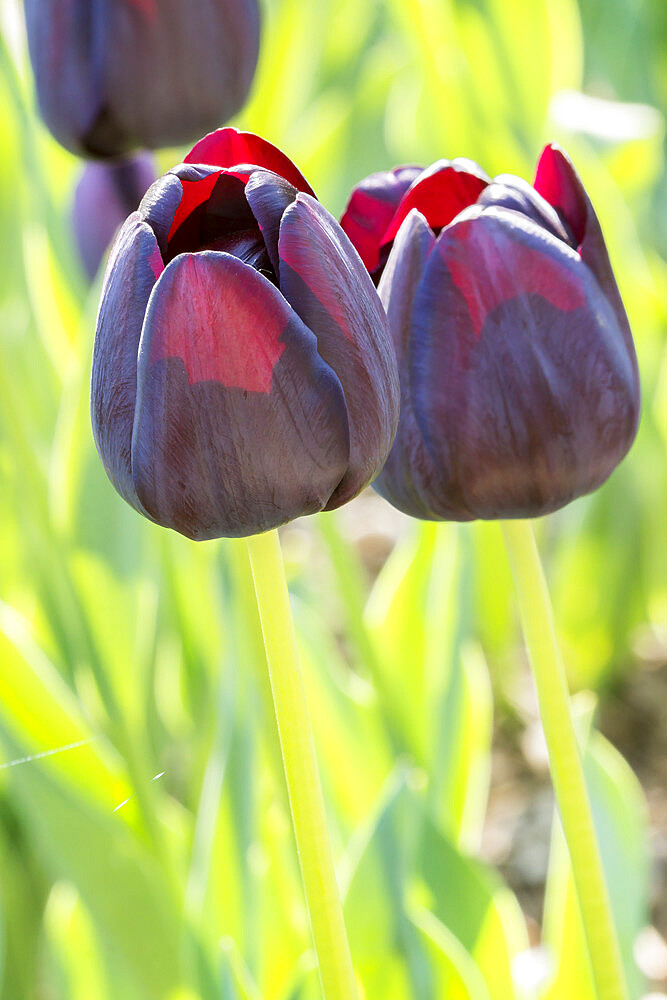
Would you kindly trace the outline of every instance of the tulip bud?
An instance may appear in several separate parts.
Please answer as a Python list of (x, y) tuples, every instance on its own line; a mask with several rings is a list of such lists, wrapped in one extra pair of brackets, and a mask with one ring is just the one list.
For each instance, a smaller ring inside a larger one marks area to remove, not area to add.
[(413, 182), (422, 172), (422, 167), (405, 166), (389, 171), (375, 173), (364, 179), (354, 190), (340, 224), (358, 251), (363, 262), (377, 285), (388, 256), (390, 244), (380, 247), (380, 238), (390, 224), (403, 197)]
[(232, 117), (245, 103), (257, 63), (259, 40), (259, 12), (256, 0), (58, 0), (25, 0), (28, 40), (40, 111), (50, 131), (68, 150), (83, 156), (113, 158), (139, 147), (151, 149), (188, 142)]
[(378, 289), (398, 355), (401, 384), (401, 415), (396, 441), (375, 488), (401, 511), (425, 519), (465, 520), (540, 516), (598, 488), (623, 458), (636, 435), (640, 404), (637, 362), (632, 337), (596, 215), (572, 163), (558, 147), (550, 145), (542, 153), (533, 186), (508, 174), (491, 181), (472, 161), (442, 161), (420, 174), (394, 204), (391, 218), (373, 202), (367, 218), (358, 218), (359, 192), (367, 190), (363, 181), (353, 196), (342, 224), (355, 241), (355, 225), (364, 231), (366, 262), (381, 273)]
[(75, 190), (72, 209), (72, 223), (75, 237), (85, 271), (91, 279), (96, 275), (103, 258), (116, 232), (131, 212), (135, 211), (147, 190), (156, 178), (153, 160), (149, 154), (143, 153), (129, 159), (113, 162), (90, 162), (84, 166)]
[(379, 471), (389, 451), (398, 421), (399, 386), (395, 360), (382, 305), (360, 258), (336, 221), (318, 203), (301, 174), (283, 153), (259, 137), (227, 127), (202, 139), (181, 164), (157, 181), (119, 232), (105, 273), (93, 359), (91, 407), (95, 441), (111, 481), (128, 502), (151, 519), (195, 539), (248, 535), (268, 530), (301, 515), (340, 506), (367, 485)]

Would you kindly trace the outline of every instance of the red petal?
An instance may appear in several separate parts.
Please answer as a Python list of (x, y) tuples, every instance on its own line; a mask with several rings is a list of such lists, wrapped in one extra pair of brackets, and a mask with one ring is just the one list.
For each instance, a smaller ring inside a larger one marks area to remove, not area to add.
[(384, 245), (394, 239), (402, 223), (412, 209), (417, 209), (426, 219), (432, 229), (437, 230), (446, 226), (464, 209), (475, 203), (480, 193), (489, 184), (489, 178), (471, 161), (461, 159), (452, 161), (442, 160), (434, 164), (421, 174), (408, 191), (401, 202), (397, 211), (380, 242)]
[(380, 241), (392, 220), (395, 212), (405, 194), (411, 185), (422, 172), (422, 168), (409, 166), (396, 168), (392, 171), (379, 172), (368, 176), (357, 185), (353, 191), (341, 220), (341, 226), (354, 245), (368, 271), (372, 273), (378, 268), (380, 261)]
[(287, 305), (280, 310), (275, 306), (279, 294), (268, 281), (245, 264), (230, 255), (212, 252), (180, 255), (169, 267), (160, 282), (160, 294), (151, 314), (155, 330), (151, 341), (149, 360), (150, 364), (168, 358), (179, 358), (183, 361), (190, 385), (215, 380), (227, 388), (238, 388), (266, 394), (271, 388), (274, 367), (286, 347), (280, 339), (289, 319)]
[(299, 190), (314, 195), (313, 191), (301, 173), (287, 156), (266, 140), (250, 132), (243, 132), (231, 127), (219, 129), (207, 135), (195, 145), (185, 159), (185, 163), (199, 163), (226, 168), (242, 165), (251, 165), (267, 168), (283, 177)]
[[(627, 348), (636, 363), (633, 340), (627, 316), (613, 272), (600, 224), (589, 197), (573, 164), (565, 152), (555, 144), (549, 144), (543, 151), (536, 171), (535, 188), (565, 219), (573, 233), (578, 245), (577, 249), (584, 263), (590, 268), (614, 310), (622, 331)], [(636, 386), (638, 391), (638, 372), (636, 372)]]
[[(586, 305), (585, 292), (570, 269), (556, 257), (549, 240), (542, 251), (540, 244), (531, 245), (512, 238), (510, 229), (506, 233), (497, 221), (504, 218), (503, 210), (487, 209), (479, 217), (463, 220), (447, 231), (437, 243), (437, 248), (454, 283), (465, 299), (476, 335), (480, 335), (487, 315), (504, 302), (523, 293), (538, 295), (562, 311), (570, 311)], [(471, 266), (472, 260), (477, 261), (476, 267)], [(480, 274), (484, 274), (485, 280), (480, 280)]]
[(300, 515), (321, 511), (346, 471), (349, 453), (346, 401), (338, 378), (318, 354), (316, 340), (274, 286), (257, 271), (225, 253), (205, 252), (180, 256), (167, 267), (151, 299), (142, 333), (137, 374), (138, 389), (132, 441), (132, 478), (146, 511), (158, 522), (195, 539), (247, 535), (273, 528)]
[(156, 0), (129, 0), (130, 4), (138, 10), (145, 18), (151, 22), (155, 21), (158, 13), (156, 4)]
[(583, 187), (569, 160), (558, 146), (551, 144), (545, 147), (538, 163), (534, 184), (535, 190), (556, 209), (560, 211), (569, 224), (579, 245), (585, 236), (588, 211)]
[(200, 171), (190, 171), (186, 176), (178, 176), (183, 172), (176, 168), (175, 172), (181, 182), (183, 193), (169, 232), (168, 241), (172, 239), (175, 233), (187, 218), (201, 205), (209, 199), (221, 173), (225, 173), (238, 177), (245, 182), (250, 174), (250, 170), (217, 170), (213, 168), (204, 168)]

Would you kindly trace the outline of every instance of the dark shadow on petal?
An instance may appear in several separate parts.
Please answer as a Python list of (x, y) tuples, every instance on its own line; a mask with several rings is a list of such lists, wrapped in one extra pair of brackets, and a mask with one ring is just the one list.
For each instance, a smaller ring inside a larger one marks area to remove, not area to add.
[(280, 226), (284, 212), (296, 198), (298, 193), (297, 189), (283, 178), (268, 170), (260, 169), (254, 171), (245, 187), (245, 195), (260, 228), (275, 274), (278, 275), (280, 267), (279, 262), (278, 245)]
[(315, 200), (301, 194), (283, 215), (279, 242), (281, 290), (296, 312), (317, 337), (319, 353), (337, 374), (345, 392), (350, 428), (350, 464), (347, 474), (328, 506), (332, 508), (352, 498), (377, 475), (385, 460), (394, 437), (398, 419), (399, 389), (395, 355), (388, 332), (386, 317), (374, 286), (355, 249), (334, 218)]
[(424, 218), (414, 209), (401, 226), (379, 285), (378, 292), (387, 313), (389, 328), (396, 351), (401, 387), (400, 417), (396, 439), (380, 474), (373, 485), (377, 492), (403, 512), (422, 519), (440, 519), (443, 515), (442, 501), (432, 508), (432, 497), (444, 497), (445, 488), (441, 475), (426, 448), (412, 409), (410, 372), (409, 368), (410, 340), (416, 328), (413, 319), (414, 300), (424, 268), (435, 243), (435, 238)]

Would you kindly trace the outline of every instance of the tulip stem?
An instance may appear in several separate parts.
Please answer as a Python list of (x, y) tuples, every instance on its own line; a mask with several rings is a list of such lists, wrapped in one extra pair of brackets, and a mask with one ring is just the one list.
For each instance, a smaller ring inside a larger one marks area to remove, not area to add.
[(597, 1000), (627, 1000), (628, 992), (584, 774), (582, 760), (570, 711), (567, 681), (558, 646), (552, 608), (531, 521), (503, 521), (502, 526), (512, 571), (526, 645), (537, 689), (539, 708), (546, 741), (555, 796), (570, 857)]
[(262, 629), (298, 854), (323, 993), (325, 1000), (356, 1000), (357, 991), (335, 870), (304, 687), (301, 672), (279, 538), (276, 530), (247, 538), (249, 554)]

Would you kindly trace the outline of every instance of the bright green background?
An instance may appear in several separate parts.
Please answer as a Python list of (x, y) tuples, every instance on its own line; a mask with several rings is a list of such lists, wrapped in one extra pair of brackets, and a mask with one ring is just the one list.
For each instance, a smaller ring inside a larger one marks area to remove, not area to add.
[[(317, 991), (243, 542), (189, 543), (142, 520), (115, 495), (94, 452), (88, 419), (88, 380), (98, 287), (87, 290), (69, 241), (68, 204), (78, 164), (52, 141), (36, 119), (16, 0), (3, 0), (0, 106), (0, 759), (8, 761), (80, 741), (86, 744), (42, 760), (0, 769), (0, 997), (4, 1000), (310, 1000)], [(667, 384), (665, 303), (667, 188), (662, 177), (667, 79), (667, 9), (656, 0), (391, 0), (271, 0), (266, 6), (262, 57), (253, 97), (238, 122), (276, 141), (296, 160), (326, 206), (339, 214), (353, 183), (376, 168), (459, 155), (473, 156), (491, 173), (512, 171), (530, 179), (543, 142), (557, 138), (574, 158), (598, 211), (637, 341), (644, 393), (643, 421), (633, 452), (603, 488), (538, 526), (572, 685), (600, 690), (637, 667), (632, 652), (636, 629), (667, 624)], [(419, 526), (363, 499), (338, 515), (301, 521), (284, 534), (290, 582), (353, 952), (367, 1000), (592, 999), (562, 842), (554, 837), (544, 923), (553, 979), (532, 992), (521, 973), (528, 936), (518, 903), (496, 874), (476, 860), (487, 797), (493, 712), (504, 719), (523, 660), (498, 526)], [(631, 957), (635, 934), (646, 921), (648, 869), (643, 795), (626, 764), (599, 734), (592, 733), (585, 761), (634, 999), (644, 989)], [(398, 544), (372, 587), (352, 537), (370, 522), (385, 526)], [(647, 102), (643, 109), (591, 106), (576, 96), (583, 89), (602, 98)], [(583, 740), (590, 724), (590, 703), (578, 705)], [(165, 169), (181, 157), (176, 151), (159, 156)]]

